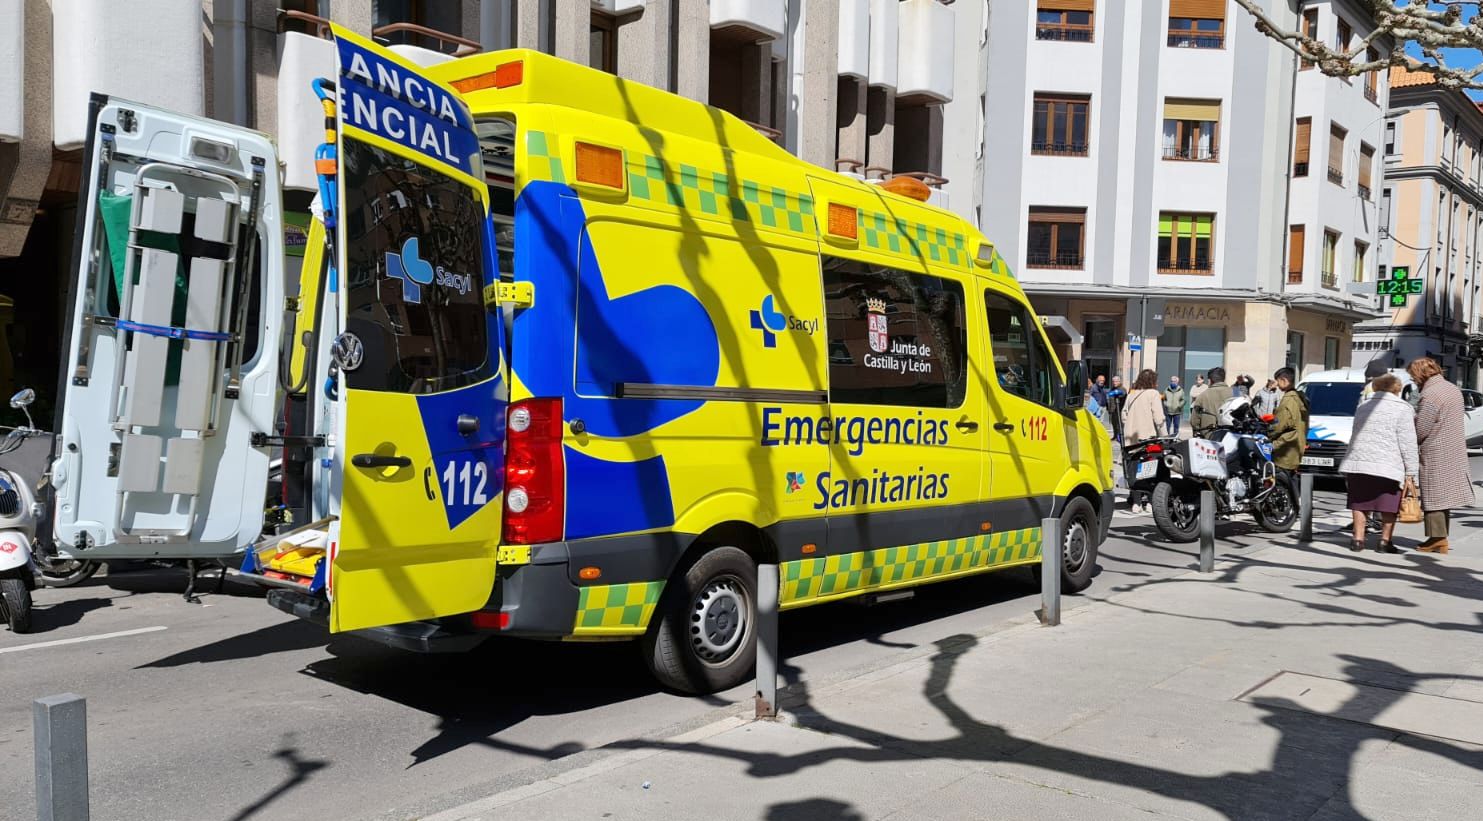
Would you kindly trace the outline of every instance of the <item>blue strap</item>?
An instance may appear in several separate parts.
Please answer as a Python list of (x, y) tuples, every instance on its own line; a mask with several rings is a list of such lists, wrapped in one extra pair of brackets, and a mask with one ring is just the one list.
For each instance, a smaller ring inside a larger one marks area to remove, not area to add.
[(115, 324), (119, 330), (177, 339), (187, 339), (220, 342), (231, 341), (232, 333), (197, 330), (192, 330), (184, 328), (154, 325), (123, 320), (117, 320)]

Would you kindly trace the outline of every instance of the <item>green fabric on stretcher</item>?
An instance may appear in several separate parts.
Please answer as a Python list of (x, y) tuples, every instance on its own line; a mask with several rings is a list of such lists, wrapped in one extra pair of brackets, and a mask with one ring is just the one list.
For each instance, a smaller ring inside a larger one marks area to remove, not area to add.
[[(99, 191), (99, 212), (104, 227), (116, 296), (122, 309), (124, 277), (127, 255), (133, 196), (119, 195), (106, 191)], [(186, 317), (188, 286), (184, 270), (184, 259), (178, 257), (175, 293), (172, 305), (170, 325), (183, 328)], [(177, 235), (141, 230), (138, 235), (140, 246), (180, 254), (180, 243)], [(178, 385), (183, 346), (182, 340), (169, 340), (165, 377), (165, 385)]]

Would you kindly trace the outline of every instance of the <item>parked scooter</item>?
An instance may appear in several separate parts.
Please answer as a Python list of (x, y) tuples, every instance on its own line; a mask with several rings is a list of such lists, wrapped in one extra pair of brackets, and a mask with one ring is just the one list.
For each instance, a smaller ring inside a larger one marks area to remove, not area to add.
[(1164, 537), (1173, 542), (1194, 542), (1199, 536), (1200, 491), (1214, 490), (1217, 518), (1226, 519), (1236, 515), (1250, 513), (1262, 529), (1272, 533), (1290, 530), (1298, 518), (1298, 502), (1293, 476), (1272, 463), (1272, 446), (1266, 434), (1266, 421), (1257, 414), (1246, 397), (1232, 397), (1219, 409), (1219, 426), (1209, 438), (1151, 440), (1132, 449), (1125, 455), (1125, 468), (1130, 487), (1151, 494), (1154, 523)]
[[(32, 543), (35, 535), (36, 513), (34, 496), (22, 477), (13, 471), (0, 468), (0, 616), (15, 633), (29, 632), (31, 622), (31, 592), (36, 586), (36, 570), (32, 553)], [(31, 419), (28, 407), (35, 398), (34, 391), (28, 388), (14, 395), (10, 401), (10, 406), (26, 414), (27, 426), (10, 429), (0, 444), (0, 455), (16, 451), (27, 438), (40, 434)]]

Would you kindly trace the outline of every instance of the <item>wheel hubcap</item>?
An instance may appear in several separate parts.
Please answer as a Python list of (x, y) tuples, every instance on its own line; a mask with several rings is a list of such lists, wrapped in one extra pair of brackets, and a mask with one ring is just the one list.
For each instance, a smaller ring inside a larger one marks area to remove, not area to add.
[(749, 628), (747, 617), (749, 611), (746, 591), (737, 578), (726, 576), (711, 581), (697, 596), (692, 607), (690, 631), (693, 650), (702, 660), (712, 664), (723, 663), (733, 656), (742, 645)]
[(1087, 525), (1083, 518), (1077, 517), (1068, 524), (1063, 542), (1064, 564), (1067, 573), (1074, 575), (1079, 571), (1087, 559), (1090, 537)]

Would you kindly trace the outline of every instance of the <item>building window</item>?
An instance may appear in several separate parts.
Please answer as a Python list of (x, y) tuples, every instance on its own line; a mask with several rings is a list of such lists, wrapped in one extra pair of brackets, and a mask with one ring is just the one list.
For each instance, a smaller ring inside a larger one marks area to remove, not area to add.
[(1340, 235), (1332, 230), (1326, 230), (1322, 249), (1321, 272), (1321, 285), (1328, 289), (1337, 289), (1338, 283), (1335, 271), (1337, 252)]
[(1218, 160), (1218, 126), (1220, 114), (1220, 101), (1166, 99), (1165, 107), (1163, 156), (1166, 160), (1213, 161)]
[(1331, 129), (1327, 162), (1328, 170), (1327, 176), (1329, 181), (1337, 185), (1343, 186), (1344, 147), (1347, 131), (1336, 124), (1331, 123)]
[(1392, 189), (1387, 188), (1383, 190), (1382, 195), (1381, 206), (1379, 218), (1379, 231), (1382, 238), (1390, 236), (1390, 232), (1392, 208)]
[(1364, 242), (1356, 240), (1354, 246), (1353, 282), (1360, 283), (1365, 281), (1366, 260), (1368, 248), (1368, 245)]
[[(1378, 104), (1378, 80), (1380, 73), (1383, 69), (1375, 69), (1365, 74), (1364, 91), (1366, 99), (1373, 103)], [(1379, 60), (1378, 52), (1372, 47), (1366, 50), (1366, 62), (1373, 63)]]
[(1214, 215), (1161, 212), (1158, 241), (1158, 264), (1160, 272), (1180, 274), (1210, 274), (1213, 269), (1213, 235)]
[(1087, 156), (1089, 152), (1088, 138), (1089, 132), (1088, 115), (1090, 98), (1086, 96), (1061, 96), (1037, 94), (1034, 99), (1034, 113), (1032, 125), (1032, 153), (1040, 155), (1073, 156)]
[[(437, 34), (458, 35), (462, 28), (461, 9), (454, 3), (430, 3), (423, 0), (377, 0), (372, 5), (372, 33), (377, 40), (389, 45), (409, 45), (449, 54), (457, 52), (461, 45), (454, 40), (441, 38)], [(433, 34), (413, 29), (405, 29), (397, 24), (409, 24), (433, 30)]]
[(591, 13), (590, 32), (589, 66), (613, 74), (617, 74), (617, 29), (615, 19), (610, 15), (596, 11)]
[(1340, 17), (1337, 21), (1336, 32), (1336, 50), (1342, 53), (1347, 53), (1350, 48), (1350, 44), (1352, 39), (1352, 30), (1350, 24), (1345, 20)]
[[(1315, 8), (1310, 8), (1303, 12), (1300, 29), (1301, 34), (1305, 37), (1316, 40), (1318, 28), (1318, 17), (1319, 11)], [(1301, 66), (1302, 71), (1312, 68), (1314, 63), (1308, 60), (1303, 60)]]
[(1223, 48), (1226, 0), (1170, 0), (1169, 20), (1167, 45), (1171, 47), (1216, 49)]
[(1367, 201), (1373, 198), (1371, 187), (1375, 152), (1372, 147), (1362, 142), (1360, 147), (1358, 177), (1358, 190), (1360, 198)]
[(1301, 377), (1302, 371), (1304, 336), (1301, 332), (1289, 331), (1287, 334), (1286, 367), (1291, 368)]
[(1311, 137), (1311, 118), (1304, 117), (1297, 119), (1294, 140), (1294, 158), (1293, 177), (1306, 177), (1309, 172)]
[(1290, 227), (1289, 242), (1289, 255), (1287, 280), (1289, 284), (1299, 284), (1303, 283), (1305, 250), (1306, 229), (1304, 225), (1294, 225)]
[(1029, 213), (1026, 267), (1039, 268), (1082, 269), (1085, 237), (1085, 209), (1031, 207)]
[(1340, 340), (1335, 337), (1325, 337), (1324, 342), (1324, 370), (1336, 370), (1339, 366), (1339, 348)]
[(1384, 147), (1386, 156), (1392, 156), (1396, 154), (1396, 139), (1397, 129), (1395, 121), (1390, 121), (1385, 124), (1384, 137)]
[(1038, 40), (1092, 43), (1094, 34), (1094, 0), (1040, 0), (1037, 7), (1036, 36)]
[(1450, 126), (1444, 125), (1443, 133), (1442, 156), (1443, 162), (1449, 165), (1452, 161), (1451, 149), (1452, 145), (1451, 130)]

